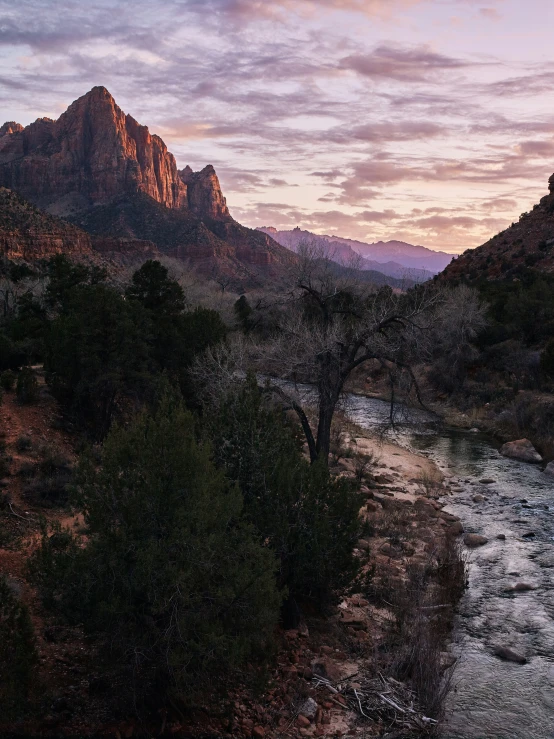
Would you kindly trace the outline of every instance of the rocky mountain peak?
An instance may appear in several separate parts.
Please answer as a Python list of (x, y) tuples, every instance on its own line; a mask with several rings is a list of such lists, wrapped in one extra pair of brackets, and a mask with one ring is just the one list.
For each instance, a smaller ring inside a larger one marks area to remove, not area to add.
[(188, 166), (179, 172), (181, 179), (187, 186), (187, 194), (188, 206), (192, 213), (199, 217), (219, 221), (232, 220), (225, 199), (223, 195), (218, 177), (213, 166), (209, 164), (199, 172), (195, 172)]
[(3, 124), (0, 128), (0, 137), (6, 135), (23, 131), (23, 126), (20, 124), (13, 121), (10, 121)]
[(145, 193), (168, 208), (187, 207), (186, 189), (177, 172), (176, 162), (162, 140), (121, 110), (106, 87), (96, 87), (73, 102), (57, 121), (41, 118), (25, 128), (6, 126), (6, 134), (0, 140), (0, 184), (18, 191), (30, 200), (55, 213), (65, 215), (87, 209), (93, 205), (106, 203), (122, 194)]

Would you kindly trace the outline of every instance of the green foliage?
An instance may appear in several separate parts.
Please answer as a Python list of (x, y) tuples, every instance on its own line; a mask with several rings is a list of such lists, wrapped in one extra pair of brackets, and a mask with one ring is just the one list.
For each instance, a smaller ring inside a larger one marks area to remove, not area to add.
[(131, 304), (140, 305), (144, 314), (145, 328), (150, 350), (150, 355), (158, 372), (166, 372), (172, 380), (178, 383), (183, 393), (188, 396), (187, 370), (196, 355), (225, 338), (226, 328), (217, 312), (209, 309), (197, 308), (189, 313), (185, 312), (185, 296), (179, 284), (168, 277), (168, 270), (156, 261), (150, 260), (134, 273), (131, 286), (127, 289), (126, 296)]
[(143, 313), (110, 287), (100, 284), (91, 286), (82, 286), (74, 290), (71, 297), (71, 310), (61, 314), (52, 321), (46, 341), (45, 369), (48, 381), (55, 396), (69, 413), (88, 429), (95, 438), (101, 438), (107, 433), (117, 409), (142, 397), (150, 381), (147, 336)]
[(359, 499), (351, 483), (343, 478), (333, 479), (322, 461), (311, 465), (303, 458), (300, 443), (281, 412), (266, 404), (254, 377), (250, 377), (239, 391), (227, 399), (207, 423), (213, 441), (216, 458), (230, 478), (237, 481), (244, 495), (246, 513), (260, 533), (261, 537), (275, 552), (280, 563), (279, 584), (287, 586), (293, 598), (310, 600), (321, 610), (332, 601), (336, 591), (350, 583), (358, 568), (351, 552), (359, 535)]
[(45, 300), (47, 306), (58, 311), (63, 311), (70, 308), (71, 298), (75, 288), (87, 285), (94, 286), (103, 282), (106, 278), (107, 274), (105, 269), (94, 266), (90, 267), (72, 262), (62, 253), (51, 258), (48, 264), (47, 272), (49, 280), (46, 291)]
[(33, 672), (37, 660), (34, 632), (27, 608), (15, 595), (4, 578), (0, 578), (0, 709), (2, 720), (20, 718), (25, 708), (32, 684)]
[(181, 286), (174, 280), (168, 278), (168, 269), (159, 262), (154, 260), (148, 260), (133, 274), (132, 283), (125, 293), (129, 299), (136, 300), (145, 308), (150, 311), (158, 318), (162, 316), (173, 317), (179, 316), (185, 309), (185, 297)]
[(38, 381), (35, 372), (29, 367), (24, 367), (19, 373), (17, 377), (16, 392), (17, 397), (20, 403), (25, 404), (31, 404), (37, 401), (38, 397)]
[(480, 337), (480, 346), (484, 347), (510, 339), (519, 339), (529, 346), (543, 344), (554, 335), (554, 276), (524, 268), (519, 268), (516, 281), (513, 278), (499, 281), (483, 281), (479, 286), (481, 296), (489, 305), (490, 326)]
[(12, 370), (6, 370), (0, 374), (0, 387), (7, 392), (13, 391), (16, 382), (17, 376)]
[(138, 691), (153, 687), (190, 691), (256, 655), (266, 645), (276, 622), (280, 598), (274, 583), (275, 557), (259, 543), (253, 529), (243, 520), (241, 492), (214, 467), (208, 446), (196, 443), (193, 417), (178, 403), (166, 396), (153, 416), (143, 413), (128, 429), (113, 428), (103, 445), (100, 468), (92, 458), (84, 458), (79, 470), (77, 502), (84, 512), (87, 530), (84, 539), (58, 528), (45, 537), (30, 566), (48, 605), (74, 621), (81, 622), (90, 633), (105, 641), (106, 653), (117, 664), (131, 671)]

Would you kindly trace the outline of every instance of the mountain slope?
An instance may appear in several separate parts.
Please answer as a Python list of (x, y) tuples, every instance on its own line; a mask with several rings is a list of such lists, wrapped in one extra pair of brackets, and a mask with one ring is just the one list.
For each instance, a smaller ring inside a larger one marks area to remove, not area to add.
[(258, 229), (269, 235), (281, 244), (296, 252), (301, 244), (307, 244), (319, 248), (333, 260), (346, 265), (358, 263), (361, 270), (375, 270), (387, 275), (401, 279), (407, 276), (416, 281), (425, 281), (443, 269), (453, 257), (443, 252), (435, 252), (425, 247), (394, 241), (369, 244), (337, 236), (319, 235), (297, 228), (290, 231), (282, 231), (269, 227)]
[(92, 255), (92, 245), (90, 235), (60, 219), (41, 211), (9, 189), (0, 188), (0, 255), (12, 259), (32, 260), (51, 257), (56, 254), (63, 253), (72, 256)]
[(33, 203), (53, 214), (65, 217), (94, 235), (152, 241), (162, 252), (184, 259), (203, 272), (215, 273), (222, 272), (241, 278), (270, 276), (288, 265), (295, 257), (269, 237), (241, 226), (230, 215), (215, 170), (209, 165), (196, 174), (189, 166), (179, 172), (174, 158), (162, 140), (121, 110), (105, 87), (96, 87), (76, 101), (55, 121), (43, 117), (25, 128), (12, 121), (0, 127), (0, 185), (15, 190)]
[(462, 279), (469, 280), (484, 278), (491, 280), (515, 277), (522, 268), (527, 267), (549, 273), (554, 273), (554, 174), (549, 181), (549, 192), (530, 212), (521, 215), (519, 221), (500, 233), (478, 248), (467, 251), (452, 262), (441, 275), (441, 279), (456, 280)]

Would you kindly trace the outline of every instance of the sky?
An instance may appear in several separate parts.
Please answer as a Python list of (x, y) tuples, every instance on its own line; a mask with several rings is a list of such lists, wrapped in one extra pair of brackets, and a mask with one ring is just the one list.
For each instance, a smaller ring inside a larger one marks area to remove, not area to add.
[(304, 229), (368, 241), (398, 239), (456, 253), (481, 244), (532, 207), (547, 191), (547, 180), (554, 171), (554, 2), (550, 0), (189, 0), (8, 0), (0, 0), (0, 118), (27, 124), (41, 116), (58, 117), (72, 101), (96, 85), (106, 86), (122, 109), (162, 137), (182, 168), (189, 163), (196, 171), (211, 162), (216, 168), (233, 217), (246, 225)]

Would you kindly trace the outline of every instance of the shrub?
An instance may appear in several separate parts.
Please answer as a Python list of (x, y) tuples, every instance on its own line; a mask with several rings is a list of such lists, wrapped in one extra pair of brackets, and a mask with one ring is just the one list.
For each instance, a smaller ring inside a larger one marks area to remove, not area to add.
[(46, 535), (30, 565), (47, 603), (73, 621), (80, 622), (105, 645), (105, 654), (130, 675), (139, 694), (154, 688), (190, 692), (256, 655), (266, 644), (276, 622), (280, 599), (274, 584), (275, 559), (271, 552), (259, 544), (252, 529), (243, 519), (241, 494), (212, 464), (209, 447), (196, 443), (193, 417), (178, 404), (165, 398), (153, 416), (142, 414), (128, 429), (116, 428), (109, 433), (102, 450), (100, 467), (95, 459), (84, 457), (79, 468), (77, 504), (83, 509), (87, 529), (83, 537), (58, 528)]
[(14, 389), (17, 376), (12, 370), (6, 370), (0, 374), (0, 386), (4, 391), (8, 392)]
[(237, 481), (244, 495), (246, 513), (260, 533), (261, 539), (274, 550), (280, 563), (279, 584), (288, 588), (291, 600), (308, 600), (320, 610), (332, 602), (339, 590), (349, 584), (357, 572), (357, 562), (353, 556), (353, 548), (359, 536), (359, 510), (361, 504), (354, 483), (344, 478), (333, 479), (322, 462), (311, 465), (303, 458), (300, 442), (280, 411), (266, 404), (254, 377), (250, 377), (238, 391), (228, 397), (207, 424), (213, 441), (216, 458), (230, 478)]
[(24, 404), (30, 404), (35, 402), (38, 398), (38, 383), (36, 375), (30, 367), (24, 367), (19, 373), (17, 379), (16, 393), (19, 401)]
[(0, 578), (0, 674), (2, 678), (0, 682), (0, 709), (3, 720), (19, 718), (24, 710), (27, 702), (32, 683), (33, 671), (37, 659), (34, 632), (27, 608), (15, 595), (4, 578)]

